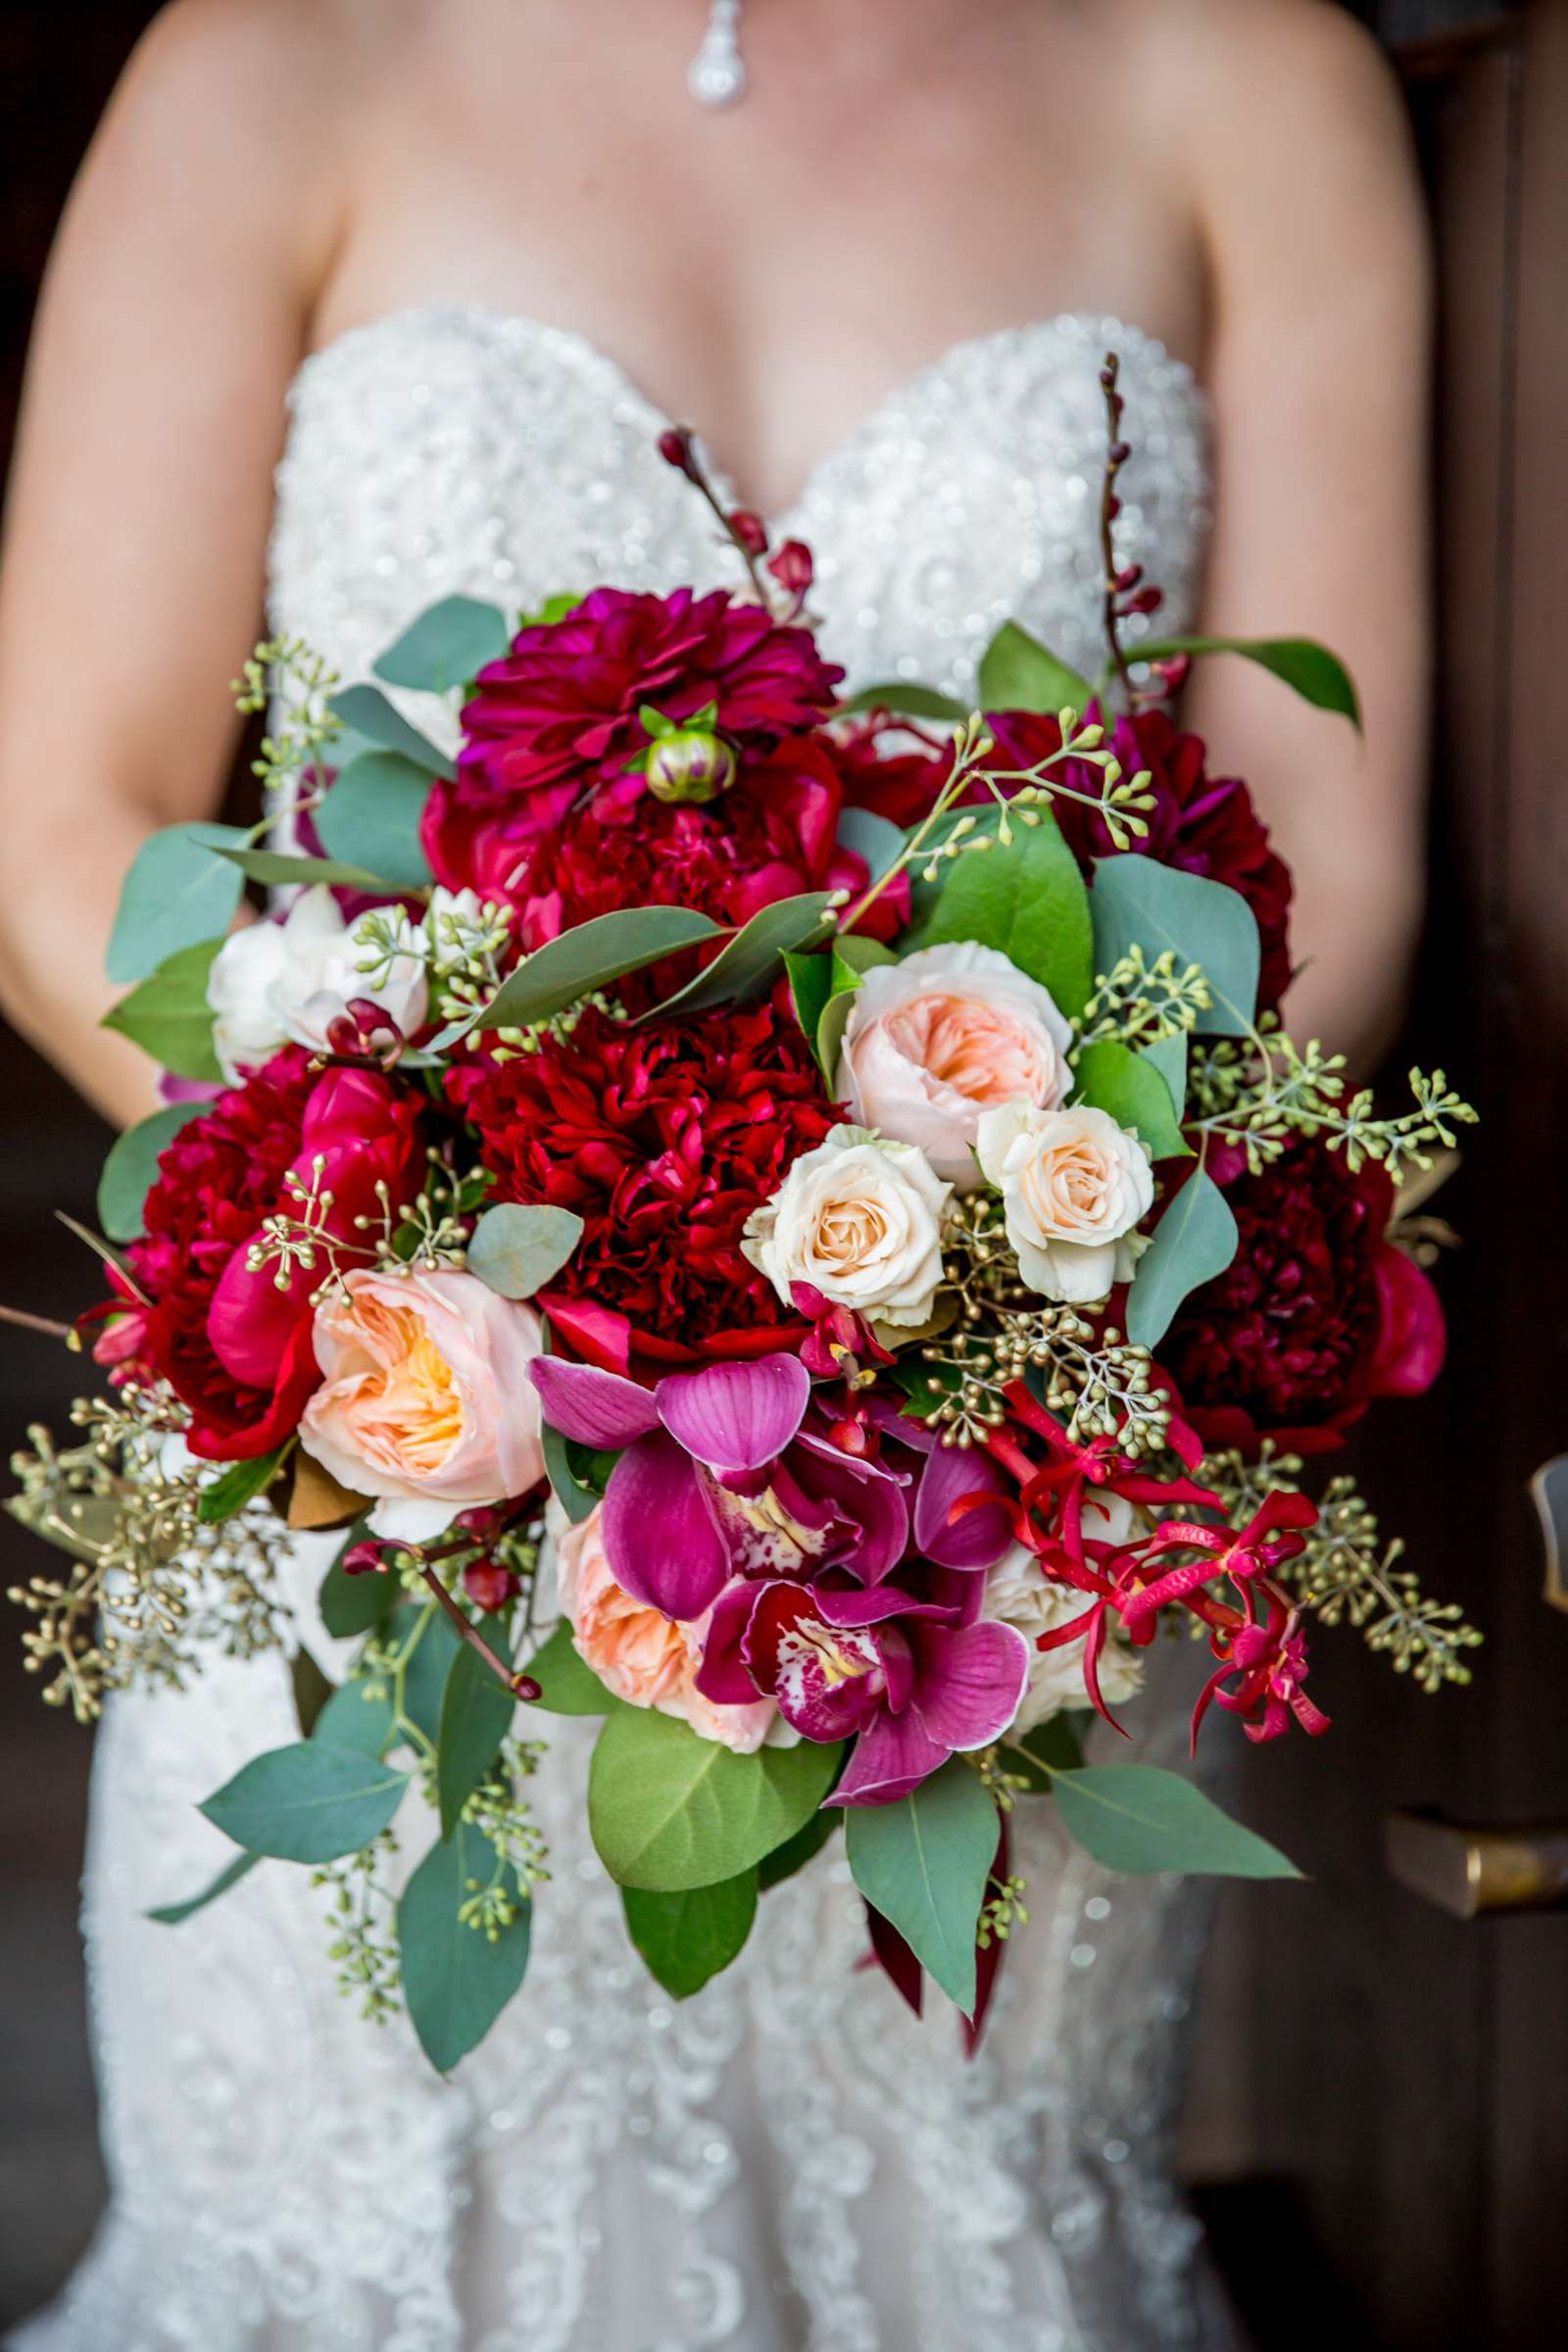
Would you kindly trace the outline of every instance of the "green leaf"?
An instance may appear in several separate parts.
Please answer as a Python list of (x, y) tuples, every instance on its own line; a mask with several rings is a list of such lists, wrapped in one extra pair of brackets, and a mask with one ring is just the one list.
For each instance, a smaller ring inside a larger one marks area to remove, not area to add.
[(452, 1025), (432, 1042), (432, 1051), (440, 1051), (472, 1029), (532, 1025), (547, 1019), (616, 979), (716, 935), (719, 927), (694, 910), (665, 906), (615, 910), (569, 929), (527, 957), (477, 1015)]
[(183, 1901), (151, 1909), (145, 1915), (149, 1920), (175, 1927), (218, 1898), (247, 1875), (263, 1857), (254, 1852), (242, 1852), (229, 1862), (199, 1893)]
[(905, 830), (872, 811), (855, 806), (842, 809), (839, 819), (837, 837), (841, 847), (862, 858), (867, 865), (869, 881), (876, 882), (889, 870), (902, 855), (906, 842)]
[(1300, 1877), (1294, 1865), (1269, 1842), (1230, 1818), (1193, 1784), (1173, 1773), (1149, 1766), (1115, 1765), (1053, 1773), (1053, 1788), (1064, 1827), (1101, 1865), (1129, 1876), (1170, 1872), (1263, 1879)]
[(97, 1214), (104, 1234), (113, 1242), (127, 1243), (142, 1235), (145, 1199), (157, 1176), (159, 1156), (189, 1119), (211, 1107), (207, 1102), (199, 1100), (175, 1103), (140, 1121), (118, 1137), (106, 1159), (97, 1190)]
[(174, 951), (154, 972), (105, 1015), (101, 1025), (126, 1036), (173, 1074), (198, 1082), (220, 1083), (223, 1076), (213, 1046), (213, 1014), (206, 996), (208, 974), (221, 942), (210, 940)]
[(1246, 900), (1227, 886), (1157, 862), (1144, 855), (1125, 854), (1097, 860), (1092, 895), (1095, 969), (1105, 975), (1134, 945), (1141, 946), (1150, 964), (1170, 949), (1179, 965), (1200, 964), (1215, 1000), (1195, 1024), (1200, 1034), (1241, 1035), (1248, 1031), (1255, 1008), (1260, 956), (1257, 923)]
[(1085, 1049), (1077, 1061), (1075, 1100), (1107, 1112), (1122, 1128), (1136, 1133), (1153, 1158), (1193, 1155), (1182, 1134), (1170, 1089), (1153, 1063), (1115, 1040), (1101, 1040)]
[(331, 1693), (316, 1719), (310, 1735), (314, 1741), (354, 1751), (371, 1757), (381, 1757), (392, 1739), (395, 1718), (391, 1692), (385, 1682), (356, 1675), (351, 1677)]
[(751, 996), (770, 980), (782, 956), (817, 940), (828, 904), (827, 893), (812, 893), (768, 905), (733, 935), (700, 974), (644, 1017), (661, 1019), (679, 1016)]
[(504, 1203), (488, 1209), (480, 1217), (467, 1247), (466, 1266), (493, 1292), (514, 1300), (530, 1298), (567, 1263), (584, 1230), (582, 1219), (569, 1210), (546, 1204), (534, 1205)]
[(758, 1870), (754, 1867), (712, 1886), (666, 1893), (626, 1886), (621, 1894), (630, 1938), (658, 1983), (677, 2000), (691, 1996), (738, 1956), (750, 1934), (757, 1908), (759, 1886)]
[(541, 1437), (545, 1470), (552, 1492), (573, 1524), (582, 1524), (592, 1513), (602, 1497), (576, 1475), (568, 1440), (547, 1423), (541, 1422)]
[(1081, 1768), (1084, 1758), (1081, 1726), (1082, 1710), (1064, 1708), (1035, 1727), (1016, 1743), (1004, 1742), (1003, 1761), (1006, 1770), (1020, 1774), (1035, 1792), (1050, 1793), (1053, 1772)]
[(1184, 1031), (1177, 1031), (1143, 1046), (1139, 1051), (1142, 1061), (1158, 1070), (1164, 1079), (1179, 1118), (1185, 1110), (1188, 1061), (1188, 1038)]
[(837, 1067), (856, 995), (864, 981), (859, 962), (851, 960), (842, 951), (852, 943), (847, 939), (836, 942), (829, 957), (829, 992), (815, 1030), (815, 1053), (830, 1091), (836, 1087)]
[(201, 1490), (198, 1505), (198, 1519), (203, 1524), (216, 1524), (228, 1519), (265, 1492), (275, 1476), (289, 1447), (289, 1441), (264, 1455), (234, 1463), (219, 1478)]
[(438, 1603), (407, 1599), (393, 1629), (403, 1638), (419, 1615), (425, 1614), (424, 1629), (409, 1659), (404, 1678), (404, 1706), (406, 1714), (434, 1745), (438, 1741), (442, 1700), (453, 1661), (463, 1644)]
[(1056, 657), (1014, 621), (1004, 622), (982, 657), (978, 680), (980, 706), (985, 711), (1022, 710), (1055, 715), (1068, 707), (1081, 717), (1094, 694), (1089, 681)]
[(451, 595), (422, 612), (372, 665), (374, 675), (393, 687), (443, 694), (466, 686), (484, 666), (506, 655), (512, 640), (506, 616), (496, 606), (463, 595)]
[(340, 887), (386, 896), (396, 895), (390, 881), (358, 865), (329, 858), (261, 848), (246, 847), (220, 853), (249, 879), (269, 887), (317, 886)]
[(359, 1850), (387, 1827), (399, 1805), (410, 1776), (368, 1756), (323, 1742), (310, 1741), (284, 1746), (256, 1757), (199, 1808), (206, 1818), (249, 1852), (318, 1865)]
[(414, 728), (376, 688), (360, 683), (333, 697), (329, 707), (345, 725), (379, 748), (398, 753), (431, 775), (451, 780), (456, 772), (450, 760)]
[(358, 862), (386, 878), (386, 883), (400, 891), (424, 889), (433, 879), (420, 840), (420, 823), (431, 780), (421, 767), (394, 753), (371, 751), (342, 769), (315, 815), (318, 832), (329, 858)]
[(1238, 1247), (1236, 1220), (1222, 1193), (1202, 1167), (1194, 1172), (1166, 1208), (1149, 1246), (1138, 1260), (1129, 1297), (1126, 1323), (1127, 1335), (1135, 1344), (1152, 1349), (1161, 1341), (1184, 1298), (1230, 1266)]
[(845, 1808), (846, 1849), (854, 1881), (866, 1900), (899, 1931), (924, 1968), (966, 2016), (973, 2013), (976, 1994), (976, 1934), (986, 1884), (998, 1849), (999, 1828), (995, 1803), (974, 1771), (956, 1757), (897, 1803)]
[[(448, 1672), (439, 1718), (437, 1783), (442, 1838), (451, 1838), (464, 1805), (492, 1764), (512, 1724), (517, 1703), (472, 1647), (462, 1642)], [(504, 1645), (492, 1640), (499, 1652)]]
[(541, 1697), (532, 1703), (547, 1712), (564, 1715), (604, 1715), (618, 1703), (575, 1648), (569, 1624), (563, 1619), (521, 1669), (541, 1685)]
[(320, 1716), (333, 1694), (334, 1687), (306, 1645), (302, 1642), (288, 1660), (296, 1722), (302, 1738), (311, 1739)]
[(584, 600), (579, 592), (558, 592), (548, 598), (535, 612), (522, 615), (518, 623), (519, 628), (556, 624), (576, 610)]
[(1138, 662), (1167, 659), (1175, 655), (1237, 654), (1266, 668), (1313, 706), (1348, 718), (1359, 730), (1361, 722), (1355, 687), (1341, 660), (1318, 642), (1303, 638), (1251, 639), (1228, 637), (1184, 637), (1143, 642), (1128, 649)]
[(841, 708), (848, 712), (882, 710), (895, 714), (956, 723), (970, 714), (967, 706), (936, 690), (911, 681), (897, 680), (868, 686), (851, 697)]
[(140, 848), (123, 883), (104, 967), (111, 982), (125, 983), (146, 978), (177, 951), (222, 938), (240, 897), (241, 876), (220, 853), (225, 847), (242, 845), (247, 837), (241, 828), (212, 823), (174, 825), (154, 833)]
[(813, 1813), (800, 1831), (764, 1857), (759, 1866), (760, 1889), (765, 1892), (787, 1881), (813, 1859), (840, 1827), (842, 1815), (824, 1806)]
[(804, 1741), (792, 1748), (761, 1748), (745, 1756), (699, 1737), (683, 1723), (650, 1709), (619, 1707), (608, 1717), (589, 1767), (589, 1827), (602, 1861), (617, 1883), (663, 1892), (708, 1886), (746, 1870), (796, 1833), (827, 1794), (840, 1761), (840, 1748)]
[(470, 1825), (460, 1825), (451, 1840), (436, 1843), (412, 1876), (398, 1908), (402, 1987), (409, 2017), (428, 2060), (445, 2075), (480, 2042), (523, 1982), (529, 1961), (531, 1902), (510, 1867), (502, 1868), (502, 1883), (516, 1907), (516, 1917), (492, 1940), (483, 1928), (461, 1921), (458, 1912), (477, 1885), (488, 1886), (496, 1870), (494, 1851)]
[(783, 958), (797, 1019), (808, 1041), (814, 1043), (822, 1013), (829, 1000), (832, 982), (832, 956), (828, 954), (786, 953)]
[(1070, 1016), (1082, 1009), (1091, 992), (1096, 965), (1090, 900), (1075, 859), (1053, 816), (1041, 810), (1039, 824), (1027, 828), (1014, 817), (1009, 847), (993, 838), (990, 849), (965, 852), (942, 868), (945, 877), (932, 914), (921, 930), (921, 945), (969, 940), (1001, 951), (1021, 970), (1047, 987), (1059, 1009)]
[(318, 1604), (325, 1630), (336, 1639), (347, 1639), (363, 1635), (388, 1618), (402, 1596), (398, 1580), (389, 1573), (364, 1572), (350, 1577), (342, 1565), (349, 1551), (368, 1537), (367, 1523), (363, 1519), (348, 1531), (339, 1550), (322, 1581)]

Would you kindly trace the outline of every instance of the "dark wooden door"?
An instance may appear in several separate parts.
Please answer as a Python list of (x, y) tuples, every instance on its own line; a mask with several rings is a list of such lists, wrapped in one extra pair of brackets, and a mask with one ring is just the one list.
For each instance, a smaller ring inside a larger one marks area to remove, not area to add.
[(1266, 2351), (1326, 2327), (1338, 2342), (1390, 2352), (1558, 2346), (1568, 2322), (1568, 1913), (1459, 1922), (1394, 1885), (1383, 1862), (1381, 1821), (1394, 1807), (1434, 1805), (1467, 1822), (1568, 1821), (1568, 1619), (1542, 1600), (1542, 1547), (1525, 1491), (1536, 1465), (1568, 1448), (1568, 467), (1561, 432), (1568, 378), (1568, 0), (1542, 0), (1514, 15), (1453, 29), (1454, 9), (1400, 7), (1404, 30), (1427, 35), (1400, 50), (1432, 192), (1442, 308), (1435, 476), (1440, 529), (1434, 892), (1408, 1059), (1439, 1050), (1485, 1110), (1445, 1207), (1465, 1237), (1443, 1276), (1453, 1335), (1449, 1378), (1429, 1400), (1385, 1414), (1356, 1467), (1419, 1565), (1488, 1630), (1472, 1691), (1424, 1698), (1348, 1642), (1317, 1645), (1335, 1734), (1313, 1752), (1259, 1757), (1254, 1817), (1301, 1860), (1314, 1882), (1298, 1895), (1228, 1897), (1207, 1998), (1193, 2167), (1229, 2184), (1204, 2200), (1228, 2270)]

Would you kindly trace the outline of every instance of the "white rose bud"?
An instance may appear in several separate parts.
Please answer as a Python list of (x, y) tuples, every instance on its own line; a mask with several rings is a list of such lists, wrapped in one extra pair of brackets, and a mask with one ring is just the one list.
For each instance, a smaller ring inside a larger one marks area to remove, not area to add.
[(940, 1221), (954, 1187), (936, 1175), (919, 1150), (845, 1125), (794, 1163), (777, 1193), (749, 1218), (742, 1250), (788, 1303), (795, 1281), (808, 1282), (832, 1301), (886, 1325), (913, 1329), (929, 1319), (943, 1272)]
[(1054, 1108), (1068, 1093), (1071, 1028), (1046, 988), (1019, 970), (1005, 955), (971, 941), (922, 949), (896, 964), (872, 966), (853, 999), (837, 1079), (837, 1091), (865, 1125), (922, 1150), (937, 1172), (966, 1190), (981, 1181), (972, 1152), (982, 1112), (1013, 1102)]
[[(981, 1614), (1010, 1625), (1022, 1634), (1031, 1651), (1029, 1682), (1011, 1732), (1020, 1737), (1064, 1709), (1091, 1705), (1082, 1670), (1086, 1636), (1043, 1652), (1034, 1647), (1038, 1638), (1082, 1617), (1094, 1597), (1050, 1579), (1031, 1550), (1015, 1543), (988, 1573)], [(1107, 1704), (1112, 1707), (1137, 1693), (1143, 1683), (1143, 1658), (1115, 1630), (1111, 1625), (1098, 1663), (1099, 1686)], [(1085, 1501), (1082, 1533), (1091, 1540), (1124, 1544), (1133, 1532), (1134, 1508), (1120, 1496), (1106, 1496), (1103, 1502)]]
[(1153, 1203), (1153, 1183), (1150, 1156), (1141, 1142), (1103, 1111), (1090, 1106), (1044, 1110), (1014, 1104), (981, 1114), (976, 1150), (984, 1174), (1003, 1194), (1007, 1238), (1017, 1254), (1022, 1280), (1044, 1297), (1081, 1305), (1103, 1298), (1115, 1283), (1130, 1279), (1141, 1244), (1133, 1230)]

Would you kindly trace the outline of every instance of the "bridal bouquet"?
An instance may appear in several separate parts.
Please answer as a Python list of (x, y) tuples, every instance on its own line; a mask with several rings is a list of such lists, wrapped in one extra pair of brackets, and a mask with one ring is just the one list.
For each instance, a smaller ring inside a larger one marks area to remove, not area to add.
[[(662, 446), (715, 511), (745, 593), (590, 591), (522, 620), (464, 597), (438, 604), (346, 692), (299, 644), (262, 647), (243, 703), (281, 710), (260, 760), (272, 802), (263, 826), (178, 825), (149, 842), (125, 885), (110, 970), (135, 985), (110, 1021), (157, 1056), (171, 1103), (114, 1146), (99, 1196), (110, 1295), (79, 1328), (108, 1380), (66, 1450), (36, 1432), (13, 1508), (71, 1558), (27, 1589), (29, 1660), (84, 1717), (134, 1675), (177, 1683), (207, 1650), (291, 1649), (302, 1737), (250, 1762), (202, 1808), (236, 1849), (217, 1884), (156, 1914), (177, 1922), (267, 1857), (310, 1867), (330, 1886), (339, 1968), (378, 2015), (400, 1996), (432, 2062), (452, 2068), (520, 1986), (549, 1863), (528, 1802), (555, 1715), (602, 1718), (582, 1802), (647, 1966), (680, 1995), (734, 1959), (774, 1886), (841, 1829), (878, 1959), (913, 2002), (928, 1975), (976, 2030), (1004, 1944), (1025, 1915), (1006, 1835), (1015, 1806), (1054, 1802), (1066, 1831), (1115, 1870), (1289, 1874), (1290, 1863), (1173, 1773), (1082, 1760), (1085, 1724), (1132, 1719), (1150, 1644), (1185, 1631), (1210, 1652), (1193, 1730), (1214, 1709), (1255, 1740), (1328, 1726), (1308, 1688), (1307, 1625), (1348, 1618), (1428, 1688), (1464, 1679), (1473, 1632), (1420, 1593), (1347, 1477), (1306, 1494), (1302, 1470), (1379, 1396), (1422, 1391), (1444, 1354), (1429, 1241), (1397, 1190), (1472, 1115), (1438, 1072), (1392, 1117), (1281, 1026), (1292, 883), (1240, 781), (1216, 776), (1166, 708), (1191, 652), (1238, 652), (1353, 719), (1345, 672), (1308, 642), (1124, 645), (1124, 622), (1158, 600), (1111, 552), (1121, 407), (1107, 365), (1106, 675), (1092, 683), (1008, 624), (981, 664), (977, 711), (906, 682), (845, 700), (808, 623), (810, 555), (716, 504), (688, 435)], [(346, 1531), (319, 1596), (326, 1633), (360, 1645), (334, 1688), (283, 1614), (276, 1579), (289, 1528)], [(232, 927), (245, 878), (275, 894), (263, 918)]]

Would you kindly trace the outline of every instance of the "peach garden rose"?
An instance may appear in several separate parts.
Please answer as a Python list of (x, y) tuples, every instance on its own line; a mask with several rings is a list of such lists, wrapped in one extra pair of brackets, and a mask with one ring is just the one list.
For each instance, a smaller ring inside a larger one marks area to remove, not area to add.
[(500, 1297), (471, 1273), (446, 1269), (400, 1274), (361, 1268), (327, 1291), (315, 1311), (314, 1345), (323, 1380), (305, 1409), (299, 1430), (303, 1446), (348, 1491), (377, 1498), (371, 1531), (415, 1543), (440, 1533), (462, 1509), (519, 1496), (544, 1477), (538, 1399), (526, 1367), (541, 1351), (541, 1325), (533, 1307)]
[(1018, 969), (1004, 954), (971, 941), (924, 948), (897, 963), (870, 968), (854, 998), (838, 1070), (837, 1091), (865, 1126), (921, 1149), (937, 1173), (963, 1190), (980, 1182), (973, 1148), (982, 1112), (1013, 1102), (1048, 1108), (1060, 1104), (1071, 1084), (1066, 1057), (1072, 1031), (1047, 989)]

